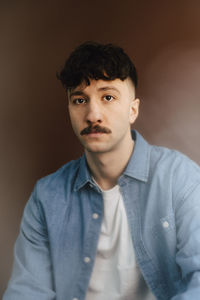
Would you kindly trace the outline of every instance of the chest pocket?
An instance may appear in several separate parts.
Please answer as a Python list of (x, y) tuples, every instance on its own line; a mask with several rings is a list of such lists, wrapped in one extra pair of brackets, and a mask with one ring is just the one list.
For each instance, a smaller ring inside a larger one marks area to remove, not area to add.
[(163, 217), (158, 220), (155, 225), (151, 227), (151, 233), (153, 237), (153, 238), (157, 238), (161, 239), (164, 237), (168, 238), (176, 236), (176, 228), (175, 224), (174, 215), (170, 215)]
[(163, 258), (167, 258), (169, 265), (170, 263), (174, 264), (175, 260), (176, 252), (176, 228), (175, 224), (174, 215), (168, 215), (157, 220), (157, 223), (152, 227), (151, 228), (149, 234), (150, 232), (151, 237), (148, 238), (151, 239), (151, 243), (150, 247), (154, 254)]

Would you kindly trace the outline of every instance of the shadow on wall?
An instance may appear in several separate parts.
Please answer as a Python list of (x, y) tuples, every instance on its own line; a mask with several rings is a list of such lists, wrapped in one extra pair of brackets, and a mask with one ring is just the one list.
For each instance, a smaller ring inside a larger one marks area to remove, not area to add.
[[(138, 126), (144, 128), (144, 133), (152, 143), (163, 145), (179, 150), (185, 153), (200, 164), (200, 84), (199, 80), (200, 76), (200, 45), (194, 44), (177, 44), (166, 48), (151, 60), (143, 72), (142, 78), (143, 82), (142, 91), (142, 98), (141, 117), (138, 122)], [(141, 124), (145, 119), (145, 125)]]

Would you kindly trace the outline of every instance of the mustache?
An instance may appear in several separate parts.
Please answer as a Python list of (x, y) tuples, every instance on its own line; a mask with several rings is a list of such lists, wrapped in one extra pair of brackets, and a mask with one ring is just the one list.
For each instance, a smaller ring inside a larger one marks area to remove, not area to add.
[(97, 124), (98, 125), (92, 126), (94, 125), (90, 125), (82, 130), (80, 133), (82, 135), (93, 133), (111, 133), (111, 130), (106, 127), (101, 127), (101, 126)]

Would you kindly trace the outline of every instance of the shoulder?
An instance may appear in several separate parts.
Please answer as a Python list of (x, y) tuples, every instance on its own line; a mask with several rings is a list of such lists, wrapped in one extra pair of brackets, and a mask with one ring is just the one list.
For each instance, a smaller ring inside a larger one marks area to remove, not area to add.
[(182, 172), (191, 170), (192, 171), (196, 173), (200, 173), (200, 166), (187, 156), (180, 152), (176, 150), (158, 146), (150, 146), (151, 148), (150, 160), (152, 168), (153, 167), (157, 167), (165, 169), (166, 168)]
[(47, 223), (49, 227), (51, 223), (54, 224), (68, 208), (73, 198), (74, 183), (78, 174), (81, 160), (81, 158), (69, 162), (58, 169), (57, 171), (42, 178), (37, 181), (30, 197), (26, 204), (24, 212), (23, 220), (22, 224), (26, 224), (30, 223), (30, 219), (33, 224), (43, 224)]
[(73, 186), (73, 183), (75, 180), (79, 169), (81, 158), (80, 158), (76, 160), (73, 160), (60, 167), (58, 170), (53, 173), (46, 176), (38, 180), (34, 188), (33, 194), (34, 192), (36, 199), (40, 199), (42, 198), (44, 202), (45, 200), (46, 199), (53, 198), (58, 195), (62, 196), (65, 192), (67, 186)]
[(162, 183), (167, 185), (167, 184), (171, 186), (174, 196), (178, 195), (182, 197), (196, 188), (200, 186), (200, 168), (198, 164), (182, 153), (176, 150), (169, 149), (164, 147), (155, 146), (151, 146), (150, 163), (150, 178), (156, 176), (160, 178)]

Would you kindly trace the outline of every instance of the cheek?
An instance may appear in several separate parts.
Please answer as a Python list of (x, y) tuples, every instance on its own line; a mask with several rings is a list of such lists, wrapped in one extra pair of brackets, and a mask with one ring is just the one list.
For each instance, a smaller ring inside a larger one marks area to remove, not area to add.
[(71, 125), (75, 133), (76, 131), (77, 133), (78, 127), (78, 122), (74, 115), (73, 114), (69, 112), (69, 114)]
[(119, 111), (112, 120), (112, 124), (114, 125), (115, 129), (117, 132), (121, 132), (127, 129), (130, 125), (130, 118), (129, 113), (126, 109), (126, 111), (122, 110), (120, 112)]
[(74, 111), (69, 110), (69, 114), (70, 120), (72, 124), (76, 124), (77, 122), (77, 118), (78, 120), (77, 115)]
[(126, 106), (126, 109), (121, 110), (119, 114), (119, 121), (121, 118), (121, 120), (124, 124), (124, 125), (128, 123), (129, 124), (132, 117), (131, 111), (128, 106), (127, 108)]

